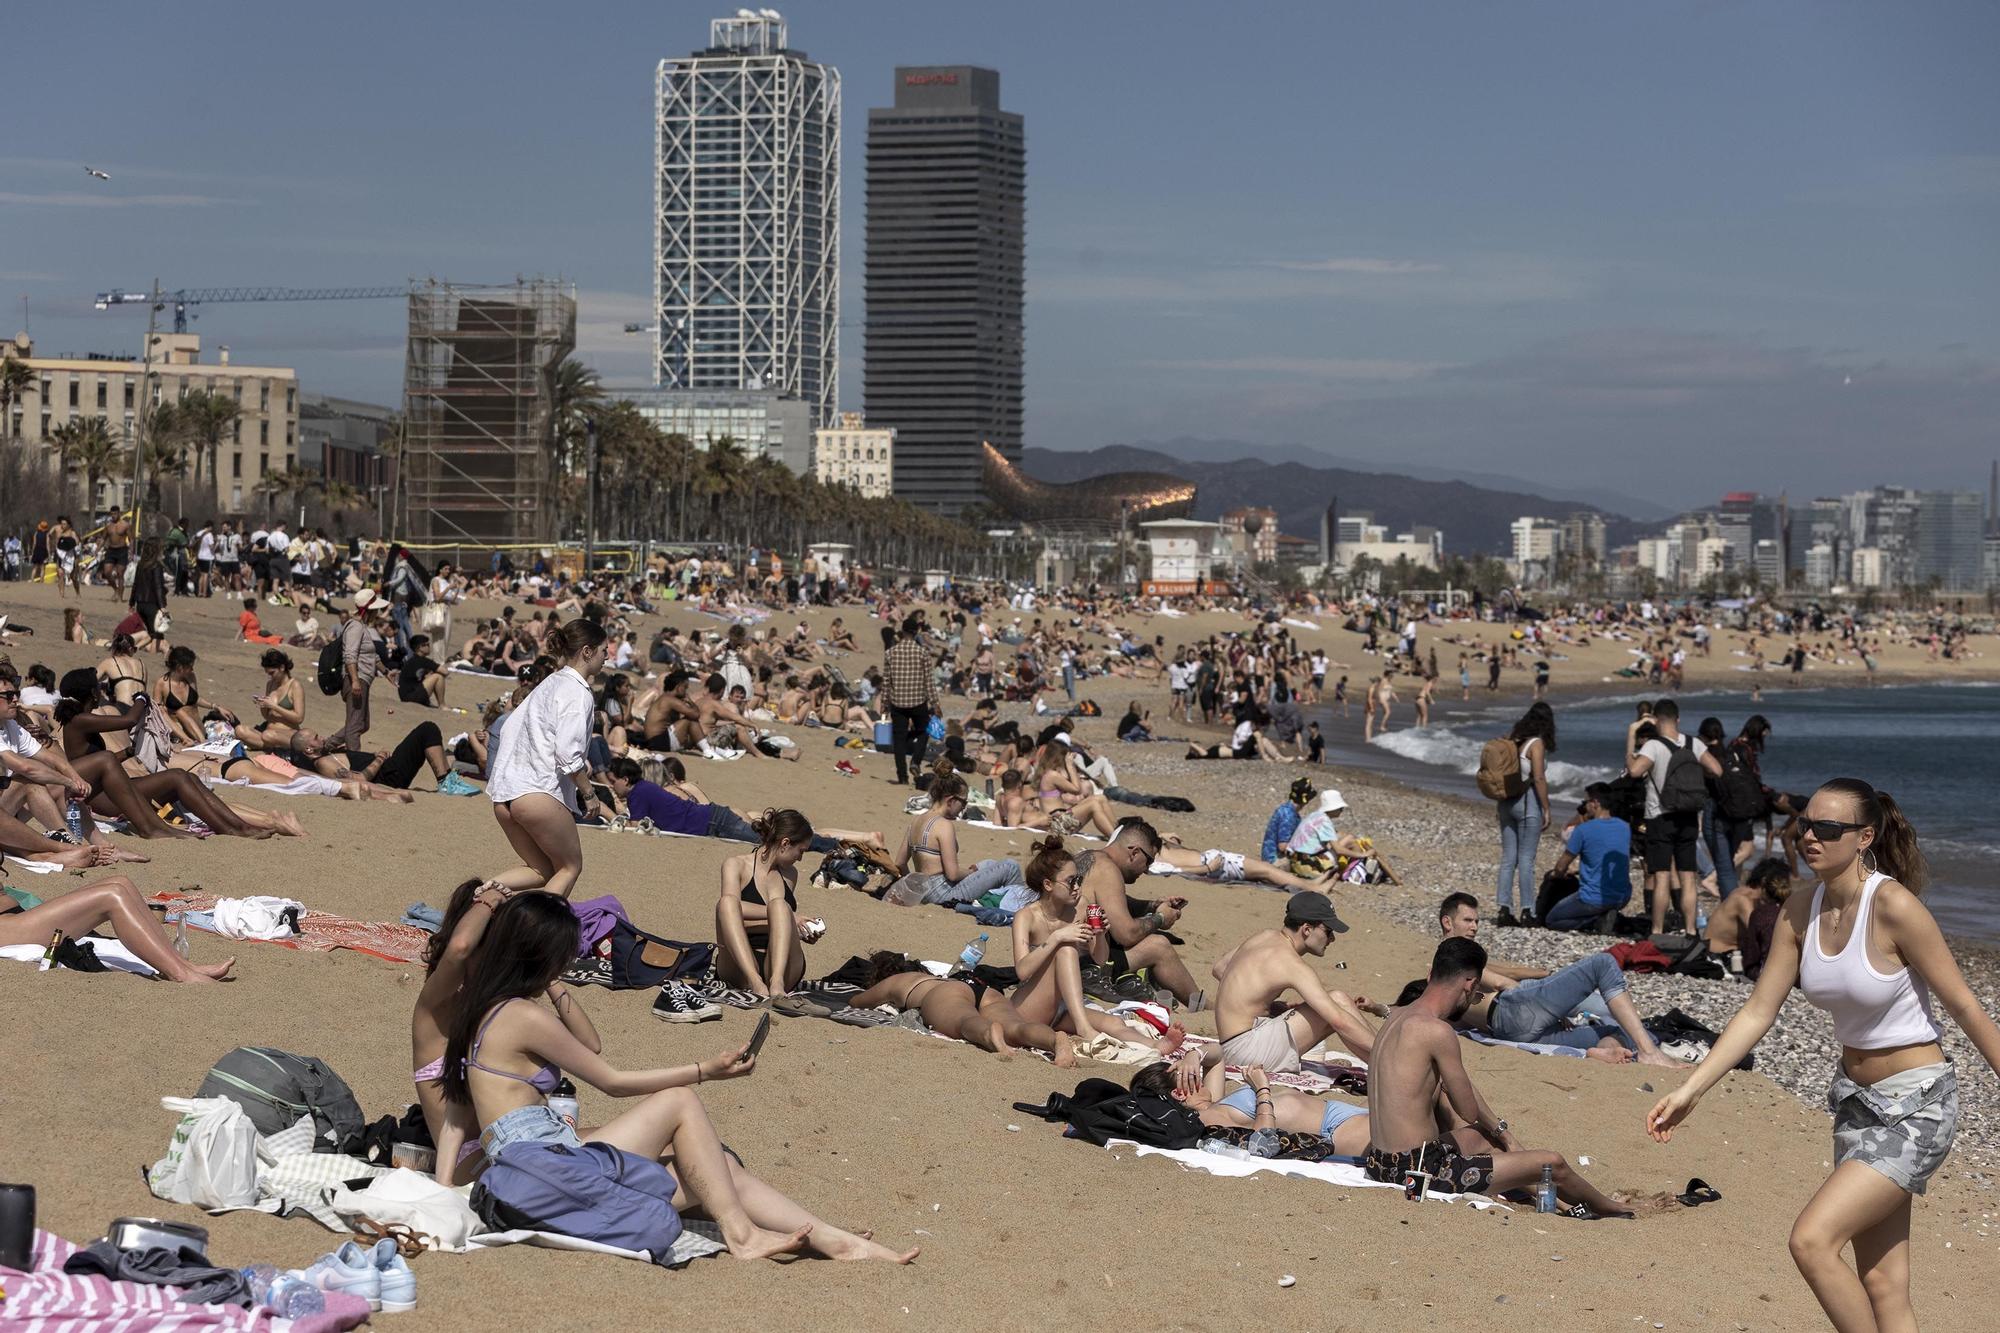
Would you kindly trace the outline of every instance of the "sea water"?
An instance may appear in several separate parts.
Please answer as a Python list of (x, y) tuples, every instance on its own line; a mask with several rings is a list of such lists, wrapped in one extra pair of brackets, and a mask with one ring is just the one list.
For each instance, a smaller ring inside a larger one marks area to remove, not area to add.
[[(1746, 717), (1759, 712), (1773, 724), (1760, 764), (1767, 787), (1806, 795), (1831, 776), (1857, 776), (1893, 794), (1917, 830), (1934, 872), (1926, 897), (1948, 935), (2000, 943), (2000, 892), (1993, 869), (2000, 854), (2000, 683), (1826, 689), (1774, 685), (1755, 703), (1747, 691), (1692, 691), (1679, 695), (1682, 730), (1692, 735), (1705, 717), (1717, 716), (1732, 739)], [(1434, 790), (1477, 797), (1471, 781), (1483, 742), (1506, 730), (1527, 706), (1517, 698), (1501, 706), (1482, 701), (1476, 689), (1471, 703), (1440, 698), (1429, 729), (1411, 729), (1408, 703), (1400, 700), (1392, 729), (1365, 748), (1359, 745), (1360, 712), (1343, 721), (1315, 708), (1336, 763), (1365, 767)], [(1548, 770), (1557, 821), (1567, 821), (1587, 784), (1619, 773), (1625, 732), (1642, 691), (1625, 696), (1549, 700), (1556, 713), (1558, 744)]]

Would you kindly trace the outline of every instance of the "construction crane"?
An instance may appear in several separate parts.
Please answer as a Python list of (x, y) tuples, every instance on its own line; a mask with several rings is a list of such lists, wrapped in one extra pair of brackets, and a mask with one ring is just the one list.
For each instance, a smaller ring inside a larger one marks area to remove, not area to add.
[(187, 332), (188, 306), (197, 304), (403, 298), (409, 294), (407, 286), (389, 287), (286, 288), (280, 287), (227, 287), (186, 289), (156, 293), (118, 289), (98, 294), (94, 307), (100, 311), (122, 304), (156, 303), (173, 307), (175, 333)]

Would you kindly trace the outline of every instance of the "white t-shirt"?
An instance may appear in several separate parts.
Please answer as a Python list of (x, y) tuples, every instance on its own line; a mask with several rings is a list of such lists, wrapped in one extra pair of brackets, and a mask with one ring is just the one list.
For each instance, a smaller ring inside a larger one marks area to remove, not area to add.
[[(1638, 754), (1651, 760), (1652, 766), (1646, 776), (1645, 816), (1648, 820), (1662, 814), (1661, 793), (1673, 749), (1678, 748), (1660, 738), (1656, 737), (1643, 744)], [(1688, 736), (1681, 739), (1698, 760), (1706, 751), (1706, 747), (1699, 737)]]
[(1239, 751), (1254, 744), (1255, 727), (1247, 718), (1236, 727), (1232, 737), (1232, 748)]
[(197, 559), (203, 561), (212, 561), (215, 557), (216, 550), (215, 541), (215, 535), (212, 530), (204, 528), (199, 533), (197, 537)]
[(0, 752), (14, 753), (26, 758), (35, 756), (43, 746), (16, 721), (10, 720), (0, 724)]

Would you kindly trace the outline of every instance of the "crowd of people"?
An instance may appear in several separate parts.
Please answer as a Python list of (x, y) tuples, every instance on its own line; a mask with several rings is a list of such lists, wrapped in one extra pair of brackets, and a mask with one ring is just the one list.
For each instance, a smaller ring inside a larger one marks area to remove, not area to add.
[[(1189, 848), (1153, 821), (1176, 801), (1123, 787), (1108, 749), (1163, 739), (1136, 698), (1097, 747), (1087, 741), (1091, 681), (1164, 687), (1169, 726), (1232, 726), (1228, 743), (1190, 742), (1187, 757), (1301, 763), (1323, 758), (1304, 708), (1346, 704), (1343, 667), (1275, 612), (1248, 616), (1245, 630), (1179, 646), (1129, 629), (1136, 605), (1083, 591), (1047, 601), (954, 588), (940, 596), (762, 552), (741, 567), (696, 555), (584, 584), (551, 570), (430, 571), (401, 546), (340, 553), (279, 534), (182, 525), (131, 563), (130, 532), (107, 528), (101, 562), (130, 611), (97, 667), (64, 673), (0, 661), (0, 851), (81, 870), (146, 859), (119, 839), (297, 836), (301, 820), (218, 795), (233, 783), (286, 793), (403, 802), (426, 773), (440, 794), (485, 794), (502, 838), (452, 895), (430, 948), (411, 1026), (412, 1080), (446, 1183), (462, 1183), (518, 1152), (595, 1145), (672, 1167), (670, 1205), (712, 1218), (735, 1256), (916, 1259), (811, 1213), (727, 1153), (697, 1089), (756, 1070), (747, 1044), (687, 1066), (630, 1070), (612, 1062), (564, 973), (576, 964), (587, 824), (733, 842), (715, 886), (714, 990), (668, 981), (653, 1004), (659, 1018), (700, 1022), (720, 997), (786, 1014), (813, 1014), (811, 948), (826, 924), (801, 914), (797, 883), (807, 857), (858, 867), (858, 888), (894, 905), (956, 909), (1005, 929), (1006, 965), (933, 970), (887, 946), (862, 955), (851, 1004), (915, 1013), (932, 1030), (989, 1052), (1042, 1051), (1065, 1069), (1107, 1048), (1137, 1052), (1130, 1088), (1179, 1104), (1209, 1126), (1310, 1135), (1376, 1182), (1453, 1193), (1511, 1194), (1547, 1180), (1575, 1216), (1629, 1216), (1631, 1200), (1597, 1188), (1558, 1150), (1526, 1147), (1469, 1076), (1460, 1043), (1484, 1039), (1618, 1063), (1677, 1064), (1639, 1018), (1624, 971), (1602, 953), (1552, 973), (1507, 966), (1479, 945), (1480, 903), (1464, 893), (1444, 898), (1431, 966), (1390, 1002), (1330, 987), (1317, 964), (1347, 927), (1329, 891), (1393, 877), (1339, 792), (1303, 776), (1240, 851)], [(1894, 1326), (1908, 1309), (1908, 1210), (1952, 1145), (1956, 1086), (1932, 1011), (1940, 1004), (1997, 1066), (2000, 1034), (1964, 982), (1920, 896), (1924, 859), (1895, 801), (1858, 780), (1833, 779), (1807, 797), (1770, 791), (1758, 765), (1773, 728), (1763, 716), (1683, 731), (1674, 697), (1645, 704), (1627, 736), (1624, 779), (1593, 786), (1562, 832), (1554, 896), (1536, 876), (1536, 847), (1556, 821), (1548, 773), (1559, 740), (1545, 672), (1535, 671), (1535, 700), (1481, 761), (1481, 789), (1497, 810), (1496, 923), (1606, 930), (1632, 901), (1637, 854), (1653, 934), (1683, 928), (1755, 989), (1705, 1059), (1648, 1114), (1649, 1132), (1668, 1139), (1769, 1027), (1792, 984), (1832, 1014), (1844, 1050), (1833, 1088), (1837, 1166), (1793, 1230), (1792, 1255), (1838, 1327)], [(1288, 608), (1344, 621), (1383, 662), (1363, 699), (1367, 730), (1388, 725), (1400, 678), (1413, 677), (1419, 720), (1436, 694), (1438, 643), (1458, 644), (1461, 694), (1477, 661), (1532, 669), (1554, 645), (1626, 636), (1644, 653), (1676, 629), (1672, 612), (1558, 614), (1497, 646), (1430, 609), (1371, 602)], [(686, 772), (694, 758), (798, 759), (789, 727), (889, 750), (899, 799), (879, 830), (824, 827), (791, 801), (748, 815), (710, 799)], [(40, 905), (0, 912), (0, 944), (108, 927), (167, 979), (203, 983), (227, 977), (234, 960), (197, 968), (174, 949), (129, 878), (114, 874)], [(1185, 895), (1140, 896), (1147, 874), (1260, 883), (1287, 894), (1274, 923), (1212, 959), (1194, 960), (1175, 926), (1196, 905)], [(237, 711), (202, 692), (196, 653), (172, 641), (170, 598), (246, 595), (237, 641), (258, 655), (266, 685)], [(1273, 1084), (1326, 1049), (1367, 1066), (1366, 1105)], [(633, 1104), (601, 1126), (578, 1126), (548, 1101), (565, 1075)], [(400, 704), (433, 711), (386, 750), (368, 747), (374, 685), (386, 675)], [(971, 816), (1038, 836), (1027, 856), (974, 859), (959, 832)], [(458, 676), (502, 682), (476, 724), (447, 737), (441, 709)], [(668, 600), (731, 619), (726, 631), (641, 633), (641, 617)], [(826, 633), (770, 628), (747, 613), (813, 603), (842, 608)], [(1756, 859), (1754, 823), (1776, 814), (1811, 893), (1782, 858)], [(455, 638), (449, 608), (498, 591), (508, 603)], [(309, 685), (340, 702), (337, 728), (308, 728)], [(1771, 631), (1852, 642), (1841, 626), (1788, 623)], [(294, 611), (293, 636), (265, 631), (259, 607)], [(298, 680), (290, 648), (320, 651), (315, 679)], [(1419, 654), (1418, 621), (1445, 629)], [(1214, 1026), (1213, 1041), (1190, 1037), (1190, 1015)]]

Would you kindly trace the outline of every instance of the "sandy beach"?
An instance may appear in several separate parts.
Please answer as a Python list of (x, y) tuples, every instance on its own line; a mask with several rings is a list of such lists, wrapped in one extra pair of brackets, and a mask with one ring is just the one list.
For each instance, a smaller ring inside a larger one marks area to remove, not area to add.
[[(1061, 1138), (1056, 1129), (1010, 1108), (1092, 1075), (894, 1029), (862, 1031), (812, 1019), (779, 1020), (753, 1077), (702, 1090), (723, 1137), (759, 1172), (827, 1218), (924, 1251), (914, 1267), (704, 1260), (673, 1274), (619, 1260), (530, 1249), (417, 1258), (418, 1310), (375, 1325), (451, 1330), (535, 1323), (596, 1329), (658, 1318), (874, 1331), (972, 1323), (1013, 1330), (1098, 1320), (1165, 1328), (1520, 1328), (1817, 1329), (1825, 1321), (1785, 1251), (1788, 1227), (1830, 1163), (1829, 1117), (1812, 1099), (1817, 1016), (1794, 999), (1761, 1057), (1774, 1072), (1730, 1075), (1667, 1147), (1646, 1139), (1642, 1115), (1683, 1073), (1464, 1046), (1467, 1068), (1525, 1144), (1561, 1149), (1599, 1186), (1634, 1194), (1676, 1193), (1698, 1175), (1722, 1192), (1720, 1203), (1612, 1223), (1406, 1202), (1399, 1193), (1274, 1177), (1222, 1178)], [(174, 1120), (157, 1099), (191, 1093), (213, 1060), (238, 1044), (271, 1045), (324, 1058), (349, 1081), (371, 1120), (410, 1101), (408, 1023), (420, 971), (351, 952), (313, 954), (195, 935), (195, 962), (238, 956), (237, 981), (206, 989), (0, 964), (13, 1059), (0, 1087), (0, 1178), (37, 1185), (42, 1225), (84, 1243), (121, 1215), (201, 1221), (220, 1262), (304, 1265), (342, 1240), (310, 1221), (241, 1213), (213, 1218), (151, 1198), (137, 1174), (162, 1154)], [(229, 800), (294, 811), (306, 838), (134, 845), (154, 858), (130, 873), (144, 892), (282, 893), (354, 919), (395, 921), (412, 902), (439, 903), (458, 880), (512, 863), (485, 799), (419, 794), (411, 807), (231, 792)], [(1386, 1000), (1429, 963), (1424, 911), (1457, 887), (1487, 896), (1495, 851), (1489, 810), (1336, 768), (1317, 775), (1347, 793), (1349, 830), (1372, 835), (1405, 884), (1336, 894), (1352, 929), (1317, 966), (1328, 985)], [(1926, 1329), (1990, 1329), (2000, 1288), (1994, 1075), (1950, 1030), (1969, 1111), (1955, 1155), (1914, 1210), (1915, 1306)], [(1191, 845), (1253, 851), (1294, 766), (1185, 763), (1177, 746), (1118, 746), (1109, 733), (1128, 697), (1165, 714), (1165, 691), (1118, 680), (1083, 684), (1107, 716), (1080, 725), (1085, 740), (1113, 746), (1125, 786), (1190, 796), (1199, 811), (1157, 821)], [(689, 763), (714, 800), (747, 812), (793, 803), (824, 824), (896, 831), (904, 798), (887, 755), (859, 755), (860, 777), (842, 777), (828, 733), (795, 729), (801, 762)], [(581, 896), (614, 893), (646, 929), (684, 939), (711, 939), (718, 866), (736, 844), (587, 831)], [(877, 947), (948, 959), (980, 928), (942, 908), (897, 909), (845, 890), (811, 888), (801, 876), (800, 908), (830, 925), (810, 955), (809, 976)], [(651, 991), (582, 993), (612, 1063), (631, 1068), (687, 1062), (742, 1042), (753, 1017), (731, 1009), (721, 1023), (670, 1027), (650, 1017)], [(1196, 975), (1252, 931), (1277, 924), (1283, 897), (1251, 887), (1147, 879), (1140, 892), (1183, 892), (1193, 901), (1178, 930)], [(176, 599), (173, 638), (199, 651), (201, 695), (243, 711), (262, 682), (255, 646), (233, 642), (236, 601)], [(55, 591), (9, 584), (0, 605), (41, 632), (5, 646), (17, 667), (92, 665), (102, 653), (62, 643)], [(459, 732), (502, 682), (454, 675), (446, 714), (399, 703), (378, 683), (370, 741), (385, 748), (424, 718)], [(1888, 648), (1880, 675), (1951, 679), (1995, 676), (1994, 640), (1975, 638), (1970, 660), (1931, 664), (1917, 647)], [(1728, 1015), (1731, 984), (1636, 979), (1642, 1014), (1680, 1003), (1711, 1022)], [(1628, 659), (1623, 644), (1601, 641), (1556, 662), (1557, 689), (1593, 688)], [(1128, 623), (1173, 645), (1244, 622), (1212, 613)], [(1528, 963), (1591, 943), (1488, 930), (1495, 955)], [(1723, 633), (1687, 682), (1741, 684), (1738, 636)], [(1299, 636), (1367, 675), (1358, 639), (1329, 622)], [(979, 857), (1023, 851), (1027, 836), (966, 827), (960, 842)], [(311, 689), (309, 653), (295, 649), (311, 726), (337, 720), (338, 704)], [(8, 868), (8, 881), (47, 896), (86, 880)], [(2000, 1010), (1992, 959), (1961, 955), (1982, 1001)], [(89, 589), (85, 620), (101, 636), (118, 617), (108, 591)], [(1860, 663), (1808, 671), (1812, 683), (1859, 683)], [(614, 1101), (584, 1087), (582, 1121), (607, 1119)], [(663, 619), (692, 630), (722, 623), (676, 606)], [(1438, 664), (1455, 691), (1457, 644), (1437, 642)], [(875, 623), (838, 607), (865, 643)], [(471, 603), (456, 613), (461, 628), (495, 604)], [(1528, 674), (1516, 671), (1505, 687), (1525, 701)], [(1498, 626), (1463, 627), (1492, 643)]]

